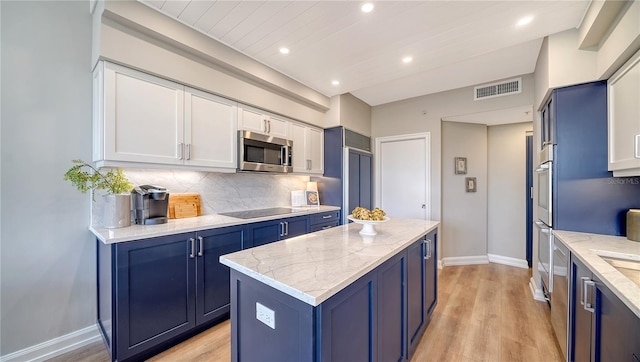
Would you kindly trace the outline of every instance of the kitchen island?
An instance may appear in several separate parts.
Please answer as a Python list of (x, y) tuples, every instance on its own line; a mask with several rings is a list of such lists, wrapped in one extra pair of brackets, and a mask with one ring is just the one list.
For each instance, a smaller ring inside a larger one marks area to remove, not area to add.
[(409, 359), (426, 327), (436, 302), (436, 251), (438, 222), (412, 219), (393, 219), (375, 226), (377, 236), (365, 236), (358, 234), (362, 226), (353, 223), (263, 246), (221, 256), (220, 261), (231, 268), (231, 317), (232, 361), (272, 360), (285, 361), (396, 360)]

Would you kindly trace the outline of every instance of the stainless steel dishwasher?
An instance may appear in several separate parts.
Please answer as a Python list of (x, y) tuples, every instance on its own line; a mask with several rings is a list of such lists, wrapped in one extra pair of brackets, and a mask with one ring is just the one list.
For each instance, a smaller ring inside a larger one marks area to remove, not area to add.
[(553, 266), (552, 270), (553, 276), (553, 291), (550, 298), (551, 308), (551, 321), (555, 334), (566, 360), (567, 360), (568, 312), (568, 298), (569, 274), (570, 268), (569, 263), (569, 251), (561, 242), (553, 238)]

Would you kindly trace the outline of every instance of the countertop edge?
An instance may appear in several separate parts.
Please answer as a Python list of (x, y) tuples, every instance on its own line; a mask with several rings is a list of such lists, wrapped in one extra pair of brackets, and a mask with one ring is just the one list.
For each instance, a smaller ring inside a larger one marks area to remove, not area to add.
[[(399, 253), (420, 238), (439, 227), (440, 222), (436, 221), (432, 221), (433, 225), (420, 231), (403, 243), (379, 258), (374, 262), (343, 279), (340, 282), (316, 296), (313, 296), (297, 289), (244, 266), (236, 263), (228, 259), (223, 255), (218, 259), (221, 263), (243, 274), (261, 282), (275, 289), (295, 298), (312, 306), (316, 307), (359, 279)], [(360, 228), (361, 226), (354, 223), (339, 226), (332, 229), (343, 228)], [(305, 234), (297, 237), (298, 238), (305, 239)]]
[(285, 218), (310, 215), (320, 213), (334, 211), (341, 211), (340, 207), (327, 205), (320, 205), (322, 206), (306, 208), (291, 214), (283, 214), (250, 219), (243, 219), (214, 214), (182, 219), (170, 219), (168, 223), (156, 225), (133, 225), (124, 228), (110, 229), (103, 228), (93, 225), (89, 225), (89, 229), (99, 241), (105, 244), (111, 244), (130, 241), (140, 240), (171, 235), (235, 226), (243, 225)]
[(597, 245), (591, 245), (594, 238), (610, 240), (610, 243), (624, 241), (627, 239), (619, 236), (604, 235), (558, 230), (553, 230), (554, 236), (564, 245), (592, 272), (640, 319), (640, 286), (637, 285), (601, 258), (594, 250), (599, 250), (612, 251), (618, 253), (624, 253), (624, 251), (617, 250), (613, 250), (611, 245), (604, 244), (600, 240)]

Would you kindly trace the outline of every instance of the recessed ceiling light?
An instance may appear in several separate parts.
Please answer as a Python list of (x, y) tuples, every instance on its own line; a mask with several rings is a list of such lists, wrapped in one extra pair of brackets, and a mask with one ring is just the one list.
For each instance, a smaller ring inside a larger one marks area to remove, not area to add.
[(368, 13), (372, 11), (374, 7), (373, 3), (366, 3), (361, 6), (361, 10), (366, 13)]
[(517, 22), (517, 26), (523, 26), (528, 24), (533, 20), (533, 16), (529, 16), (522, 18)]
[(408, 63), (412, 62), (413, 58), (411, 56), (407, 56), (402, 59), (403, 63)]
[(336, 80), (334, 80), (330, 83), (332, 83), (332, 85), (336, 86), (340, 84), (340, 82)]
[(290, 52), (288, 48), (284, 47), (281, 47), (279, 50), (281, 54), (289, 54), (289, 52)]

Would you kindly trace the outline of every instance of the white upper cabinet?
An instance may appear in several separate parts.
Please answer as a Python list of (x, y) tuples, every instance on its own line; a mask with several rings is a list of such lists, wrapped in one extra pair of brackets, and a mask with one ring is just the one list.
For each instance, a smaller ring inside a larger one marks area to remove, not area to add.
[(609, 169), (616, 177), (629, 176), (640, 176), (640, 52), (638, 52), (608, 80), (608, 121)]
[(103, 160), (171, 164), (180, 164), (178, 143), (183, 139), (184, 119), (183, 105), (184, 100), (183, 87), (178, 84), (110, 63), (104, 63), (104, 119)]
[(124, 67), (106, 62), (100, 62), (94, 75), (94, 161), (98, 161), (98, 166), (151, 165), (188, 166), (230, 172), (234, 172), (237, 166), (236, 157), (237, 127), (237, 103), (166, 80)]
[(232, 101), (197, 90), (185, 87), (185, 132), (184, 143), (186, 148), (184, 157), (186, 165), (212, 167), (237, 168), (237, 103)]
[(290, 133), (293, 144), (293, 171), (297, 173), (314, 174), (324, 174), (324, 165), (323, 161), (324, 147), (323, 139), (324, 133), (322, 129), (292, 122), (290, 124)]
[(259, 109), (244, 105), (240, 105), (238, 109), (238, 129), (256, 132), (282, 138), (289, 139), (289, 122), (283, 118), (273, 115)]

